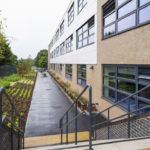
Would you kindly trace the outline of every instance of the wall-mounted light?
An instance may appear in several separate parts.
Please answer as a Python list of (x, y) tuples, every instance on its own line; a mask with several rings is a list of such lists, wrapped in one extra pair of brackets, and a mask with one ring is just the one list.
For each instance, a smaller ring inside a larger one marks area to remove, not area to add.
[(90, 66), (90, 69), (93, 70), (94, 70), (94, 66)]

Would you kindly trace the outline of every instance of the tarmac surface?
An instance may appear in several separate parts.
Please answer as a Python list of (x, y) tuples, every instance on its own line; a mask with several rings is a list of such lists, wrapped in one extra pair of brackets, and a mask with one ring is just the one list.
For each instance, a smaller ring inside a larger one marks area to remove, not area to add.
[[(66, 95), (62, 92), (53, 79), (46, 71), (47, 77), (44, 77), (42, 73), (38, 73), (34, 91), (33, 94), (30, 110), (28, 116), (25, 135), (27, 137), (41, 136), (48, 135), (55, 135), (60, 133), (59, 125), (59, 121), (62, 116), (70, 106), (71, 104), (70, 100), (66, 97)], [(87, 131), (88, 129), (88, 121), (87, 116), (83, 115), (78, 119), (78, 132)], [(69, 120), (70, 120), (74, 117), (75, 113), (74, 107), (70, 112), (69, 115)], [(75, 132), (74, 131), (74, 122), (70, 125), (69, 129), (69, 133)]]

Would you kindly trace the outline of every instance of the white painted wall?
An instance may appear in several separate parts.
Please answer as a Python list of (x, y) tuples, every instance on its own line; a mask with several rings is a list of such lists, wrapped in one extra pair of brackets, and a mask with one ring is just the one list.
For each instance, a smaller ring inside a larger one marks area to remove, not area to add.
[[(87, 4), (78, 15), (77, 1), (78, 2), (77, 0), (72, 0), (72, 1), (69, 6), (67, 11), (66, 12), (63, 19), (65, 20), (65, 26), (64, 33), (59, 39), (53, 46), (50, 50), (49, 48), (49, 52), (51, 52), (63, 42), (72, 34), (73, 34), (73, 51), (69, 53), (67, 53), (61, 56), (51, 59), (49, 58), (50, 63), (67, 64), (97, 64), (97, 0), (87, 0)], [(93, 16), (94, 14), (95, 16), (95, 43), (91, 45), (84, 47), (85, 48), (76, 49), (76, 30), (79, 28)], [(68, 28), (68, 11), (73, 2), (74, 2), (74, 6), (75, 18), (74, 20)], [(55, 30), (57, 31), (57, 30), (59, 27)], [(62, 23), (61, 21), (60, 24)]]

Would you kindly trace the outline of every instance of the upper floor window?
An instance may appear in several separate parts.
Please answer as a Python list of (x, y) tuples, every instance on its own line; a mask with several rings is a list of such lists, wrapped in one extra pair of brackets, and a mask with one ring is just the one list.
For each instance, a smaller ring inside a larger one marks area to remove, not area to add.
[(70, 25), (74, 20), (74, 3), (73, 3), (68, 12), (68, 25)]
[(56, 42), (59, 38), (59, 29), (58, 29), (55, 36), (55, 40)]
[(78, 0), (78, 13), (80, 13), (87, 3), (87, 0)]
[(58, 46), (55, 51), (56, 51), (56, 57), (60, 56), (59, 55), (59, 46)]
[[(150, 22), (150, 0), (115, 0), (115, 1), (111, 0), (113, 1), (108, 1), (103, 7), (103, 19), (104, 33), (104, 38), (107, 37), (111, 36), (118, 33), (123, 32), (136, 27)], [(115, 2), (118, 1), (118, 7)]]
[(94, 43), (95, 27), (95, 21), (94, 16), (89, 20), (88, 19), (87, 23), (85, 23), (82, 27), (77, 30), (77, 48), (81, 48), (90, 44)]
[(67, 64), (66, 67), (66, 78), (70, 80), (72, 80), (72, 65), (71, 64)]
[(66, 51), (67, 53), (72, 51), (73, 49), (73, 34), (68, 38), (66, 40)]
[(60, 37), (64, 32), (64, 20), (60, 26)]
[(60, 55), (66, 54), (65, 53), (65, 42), (63, 42), (60, 46)]
[(86, 65), (77, 65), (77, 83), (82, 86), (86, 86)]

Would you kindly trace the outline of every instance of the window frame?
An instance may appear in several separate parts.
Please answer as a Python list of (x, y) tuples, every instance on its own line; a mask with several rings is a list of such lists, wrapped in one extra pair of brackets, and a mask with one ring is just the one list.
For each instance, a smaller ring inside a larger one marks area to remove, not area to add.
[(70, 26), (74, 20), (75, 16), (75, 14), (74, 9), (75, 11), (74, 6), (74, 1), (73, 3), (70, 7), (68, 11), (68, 26)]
[[(78, 2), (78, 13), (79, 15), (80, 13), (84, 8), (87, 4), (88, 3), (87, 0), (86, 0), (85, 4), (83, 4), (85, 0), (81, 0), (78, 0), (77, 4)], [(80, 1), (81, 1), (81, 4), (79, 4)], [(81, 6), (81, 9), (79, 9), (80, 8)]]
[[(95, 16), (92, 16), (89, 20), (80, 27), (76, 32), (76, 48), (79, 49), (80, 49), (89, 45), (91, 45), (95, 43), (95, 41), (90, 43), (89, 40), (90, 37), (94, 36), (95, 39)], [(91, 35), (90, 33), (90, 29), (91, 29), (94, 28), (94, 31)], [(87, 44), (84, 45), (83, 43), (85, 39), (87, 39)], [(91, 19), (93, 21), (93, 25), (89, 27), (89, 26), (91, 22)], [(83, 30), (85, 26), (86, 25), (87, 25), (87, 29), (85, 31)], [(87, 37), (84, 37), (84, 34), (87, 32), (88, 36), (87, 34)], [(79, 47), (79, 42), (81, 42), (82, 43), (81, 47)], [(82, 38), (80, 41), (79, 38), (81, 35), (82, 37)], [(81, 33), (78, 32), (81, 30)]]
[[(65, 65), (65, 77), (66, 77), (66, 79), (68, 79), (68, 80), (72, 80), (72, 64), (67, 64)], [(69, 69), (68, 67), (70, 67)], [(70, 70), (71, 70), (71, 71)], [(70, 71), (70, 72), (69, 71)]]
[[(87, 65), (79, 64), (77, 66), (77, 84), (83, 87), (85, 87), (87, 83)], [(86, 78), (85, 76), (85, 78), (83, 77), (82, 76), (85, 71)], [(78, 80), (81, 80), (81, 82), (80, 84)], [(83, 70), (83, 66), (85, 66), (84, 69), (86, 70)], [(82, 83), (86, 82), (85, 83), (85, 84)]]
[[(118, 7), (118, 3), (117, 1), (119, 0), (115, 0), (115, 9), (106, 15), (104, 16), (103, 14), (102, 19), (103, 20), (102, 23), (103, 21), (102, 25), (103, 29), (101, 30), (103, 31), (102, 34), (102, 40), (104, 40), (111, 37), (115, 36), (119, 34), (121, 34), (125, 32), (129, 31), (133, 29), (135, 29), (142, 26), (146, 25), (150, 23), (150, 20), (142, 23), (139, 22), (139, 16), (140, 18), (139, 14), (140, 10), (144, 9), (145, 8), (150, 5), (150, 2), (147, 3), (141, 6), (140, 5), (140, 0), (137, 0), (136, 3), (136, 8), (135, 10), (130, 12), (131, 13), (126, 13), (128, 14), (121, 16), (123, 17), (118, 18), (118, 13), (119, 9), (123, 7), (132, 1), (133, 0), (128, 0), (123, 3), (119, 6)], [(135, 13), (136, 17), (135, 18), (136, 22), (135, 20), (135, 25), (134, 27), (130, 27), (118, 32), (118, 23), (119, 21), (124, 19), (128, 17), (133, 14)], [(105, 18), (106, 18), (114, 12), (116, 12), (116, 20), (105, 26), (104, 22)], [(114, 34), (109, 35), (105, 36), (104, 34), (104, 30), (110, 26), (112, 25), (115, 24), (115, 30)], [(104, 12), (104, 7), (106, 6), (108, 2), (106, 2), (102, 7), (102, 8)]]
[(71, 34), (66, 40), (65, 45), (66, 53), (69, 53), (73, 51), (73, 34)]

